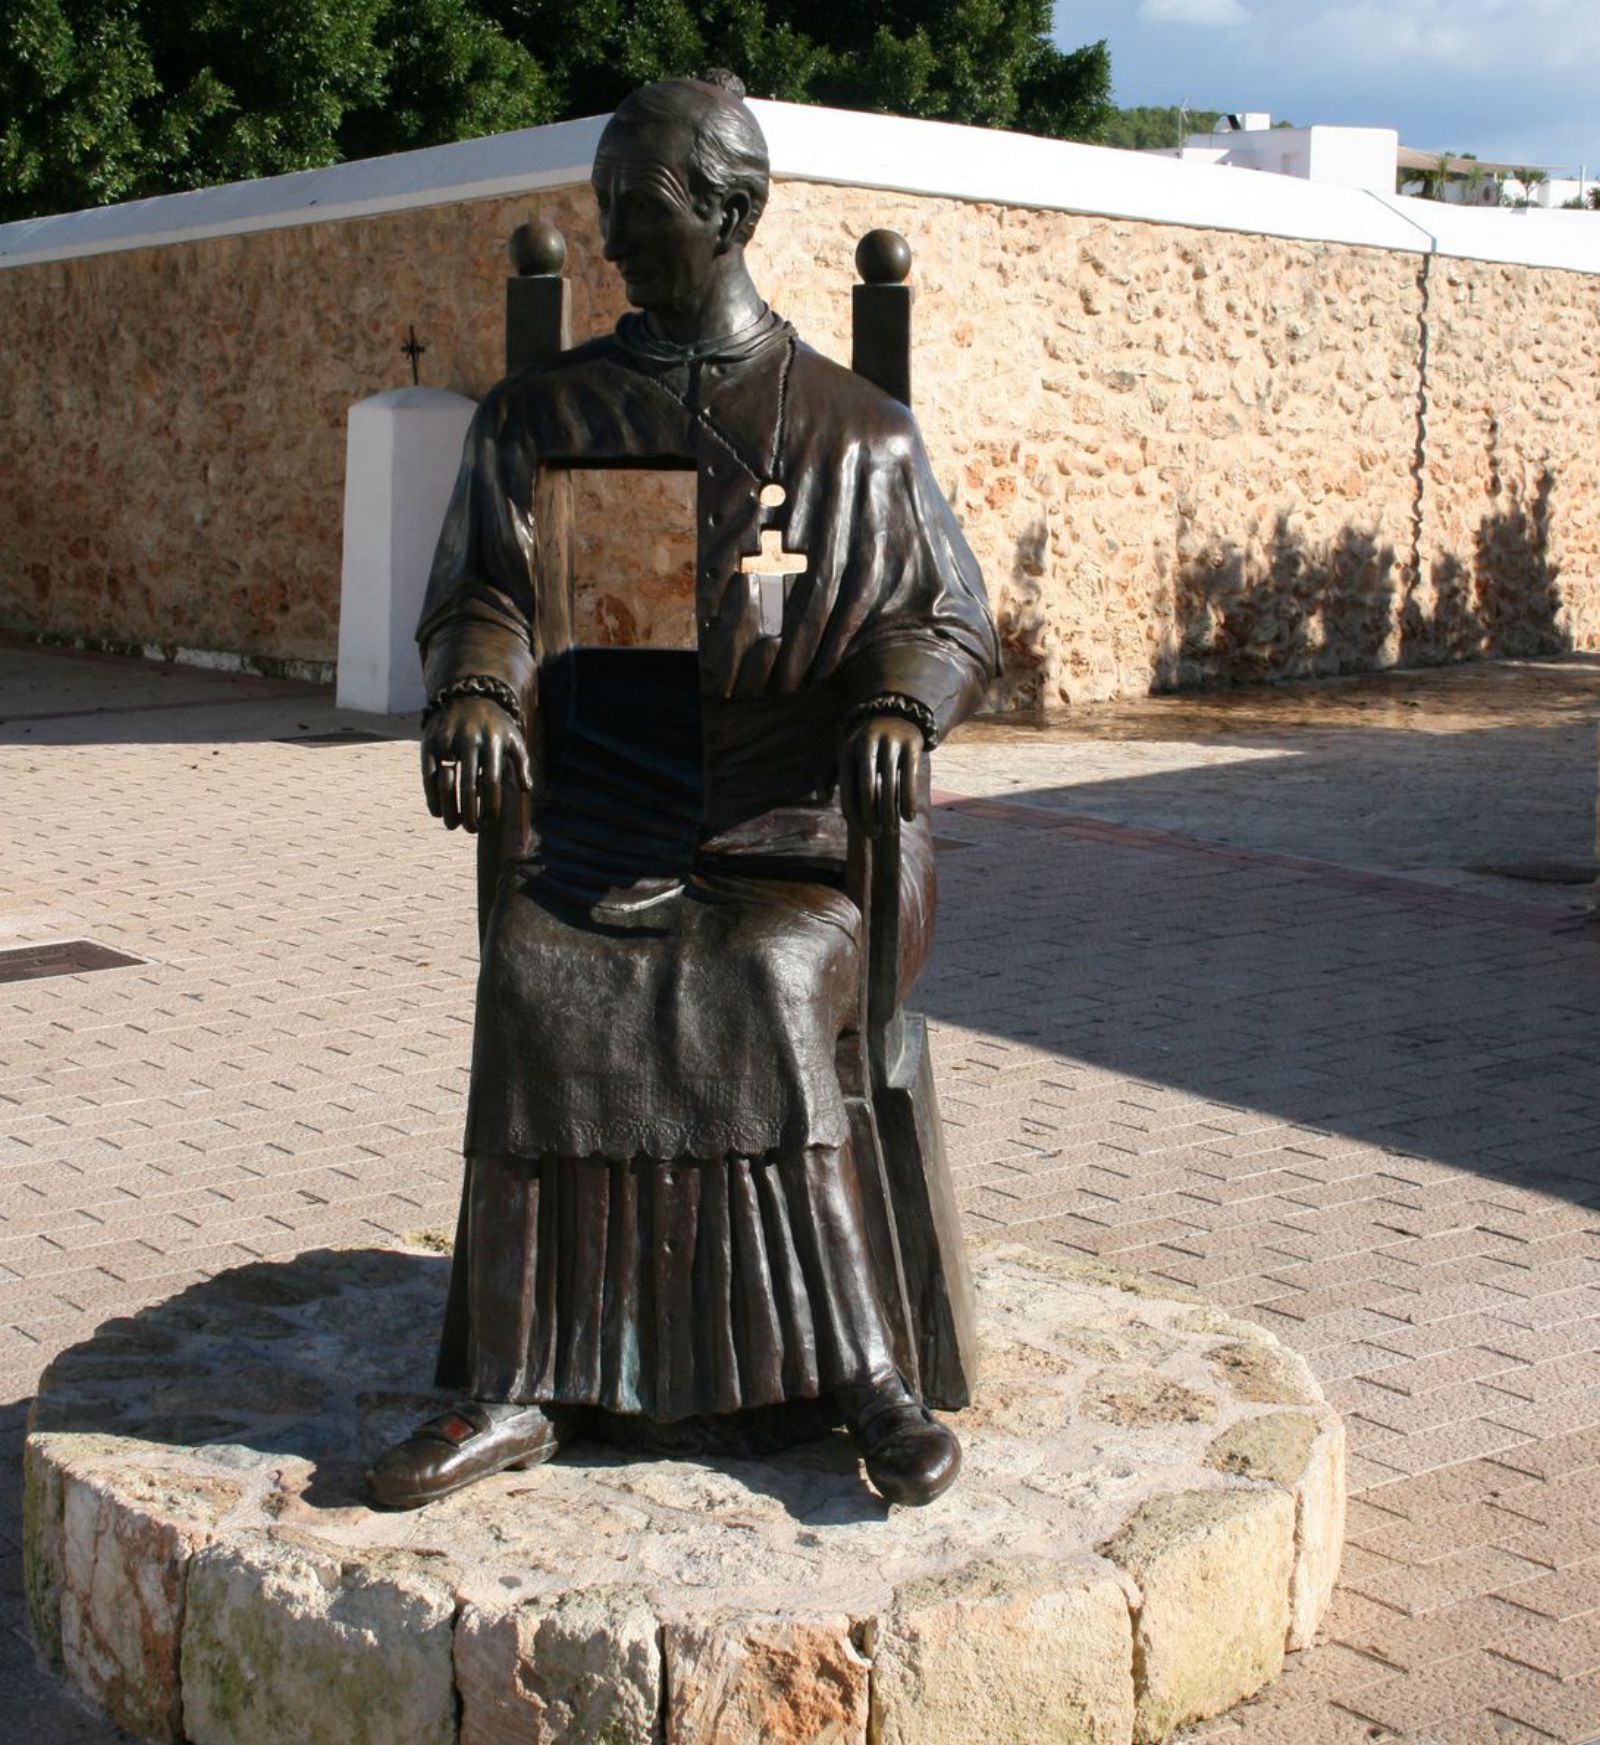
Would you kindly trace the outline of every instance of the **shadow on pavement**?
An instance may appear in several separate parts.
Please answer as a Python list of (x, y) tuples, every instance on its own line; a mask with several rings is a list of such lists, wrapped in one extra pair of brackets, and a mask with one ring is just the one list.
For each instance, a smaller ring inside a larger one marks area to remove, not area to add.
[[(310, 1466), (280, 1477), (278, 1488), (312, 1511), (365, 1508), (364, 1472), (369, 1460), (447, 1404), (451, 1397), (430, 1387), (450, 1263), (441, 1256), (412, 1251), (318, 1249), (284, 1261), (263, 1261), (222, 1272), (136, 1314), (107, 1321), (88, 1339), (61, 1353), (41, 1375), (29, 1427), (46, 1432), (119, 1438), (198, 1451), (219, 1469), (282, 1461)], [(831, 1415), (807, 1413), (803, 1424), (783, 1430), (766, 1414), (751, 1414), (748, 1435), (714, 1435), (705, 1421), (692, 1421), (652, 1437), (623, 1422), (581, 1424), (579, 1438), (557, 1458), (565, 1465), (617, 1468), (639, 1459), (682, 1458), (715, 1464), (804, 1522), (881, 1518), (884, 1507), (862, 1482), (855, 1452), (832, 1428)], [(779, 1435), (805, 1444), (768, 1453)]]
[[(935, 1019), (1062, 1059), (1056, 1087), (1047, 1064), (1035, 1069), (1046, 1089), (1033, 1092), (1040, 1154), (1074, 1143), (1075, 1066), (1131, 1079), (1122, 1114), (1093, 1113), (1105, 1168), (1135, 1176), (1180, 1144), (1229, 1143), (1226, 1130), (1165, 1133), (1136, 1108), (1140, 1084), (1168, 1088), (1255, 1118), (1248, 1126), (1292, 1126), (1438, 1162), (1600, 1206), (1600, 931), (1574, 915), (1570, 890), (1538, 907), (1525, 886), (1485, 879), (1469, 890), (1364, 867), (1339, 843), (1326, 861), (1290, 827), (1273, 838), (1273, 795), (1319, 779), (1315, 756), (1007, 795), (999, 802), (957, 799), (940, 808), (940, 830), (970, 843), (941, 866), (945, 894), (938, 946), (912, 1002)], [(1493, 835), (1501, 850), (1591, 850), (1592, 809), (1563, 824), (1559, 844), (1534, 797), (1521, 816), (1511, 790)], [(1454, 833), (1451, 855), (1488, 859), (1468, 817), (1470, 780), (1439, 797), (1440, 831)], [(1405, 826), (1403, 793), (1372, 826), (1379, 839)], [(1216, 839), (1240, 819), (1240, 847), (1196, 839), (1206, 817)], [(1351, 784), (1331, 752), (1320, 774)]]
[(336, 708), (332, 685), (179, 665), (127, 656), (19, 644), (0, 633), (0, 746), (181, 745), (244, 743), (283, 740), (314, 746), (415, 737), (416, 715), (381, 716)]

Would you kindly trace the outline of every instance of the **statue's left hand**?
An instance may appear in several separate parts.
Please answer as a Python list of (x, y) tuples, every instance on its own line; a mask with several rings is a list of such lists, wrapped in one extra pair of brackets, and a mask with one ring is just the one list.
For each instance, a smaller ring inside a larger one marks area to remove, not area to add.
[(897, 715), (879, 715), (860, 722), (846, 737), (840, 759), (840, 798), (847, 819), (865, 829), (870, 837), (897, 831), (902, 820), (909, 822), (916, 817), (925, 747), (922, 731), (916, 724)]

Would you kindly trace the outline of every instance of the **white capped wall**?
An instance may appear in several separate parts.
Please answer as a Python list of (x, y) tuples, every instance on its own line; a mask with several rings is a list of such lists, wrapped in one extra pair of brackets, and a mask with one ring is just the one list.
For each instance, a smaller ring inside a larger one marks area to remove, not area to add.
[[(1167, 223), (1600, 273), (1600, 221), (1591, 212), (1465, 210), (1360, 186), (1328, 186), (1317, 170), (1317, 143), (1311, 144), (1311, 180), (928, 121), (760, 101), (752, 104), (767, 135), (776, 176)], [(570, 184), (587, 178), (604, 116), (287, 175), (0, 226), (0, 268), (355, 217)], [(1379, 129), (1307, 129), (1286, 132), (1388, 135)], [(1328, 147), (1336, 152), (1375, 150), (1370, 142)]]

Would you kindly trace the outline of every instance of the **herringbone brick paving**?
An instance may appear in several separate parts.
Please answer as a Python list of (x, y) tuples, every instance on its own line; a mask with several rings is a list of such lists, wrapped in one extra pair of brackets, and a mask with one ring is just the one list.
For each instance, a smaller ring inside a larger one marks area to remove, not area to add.
[[(1485, 863), (1592, 855), (1598, 667), (1569, 661), (1096, 709), (1049, 733), (981, 727), (940, 754), (941, 940), (918, 1001), (933, 1017), (946, 1119), (971, 1231), (1065, 1247), (1182, 1281), (1270, 1326), (1308, 1355), (1350, 1428), (1352, 1501), (1345, 1575), (1324, 1635), (1271, 1692), (1195, 1736), (1240, 1744), (1582, 1742), (1600, 1734), (1600, 945), (1569, 887), (1516, 883), (1472, 870)], [(99, 1324), (248, 1259), (446, 1228), (454, 1215), (474, 964), (471, 854), (420, 808), (410, 742), (311, 749), (276, 740), (339, 724), (323, 691), (87, 657), (0, 650), (0, 776), (8, 825), (0, 947), (84, 936), (149, 960), (139, 966), (0, 989), (0, 1375), (8, 1467), (0, 1511), (0, 1691), (26, 1707), (37, 1745), (113, 1738), (36, 1670), (22, 1636), (15, 1472), (25, 1402), (41, 1364)]]

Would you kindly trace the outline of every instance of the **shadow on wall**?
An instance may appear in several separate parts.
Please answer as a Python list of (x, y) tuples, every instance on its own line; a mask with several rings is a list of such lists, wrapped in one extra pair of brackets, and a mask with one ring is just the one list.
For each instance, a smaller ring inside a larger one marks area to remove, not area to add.
[(1431, 565), (1432, 606), (1426, 613), (1411, 593), (1401, 609), (1400, 659), (1403, 664), (1435, 664), (1479, 656), (1529, 657), (1569, 652), (1574, 645), (1559, 621), (1562, 602), (1559, 565), (1549, 556), (1555, 474), (1543, 467), (1530, 494), (1512, 488), (1504, 510), (1484, 517), (1477, 528), (1471, 567), (1449, 552)]
[(1173, 633), (1151, 663), (1154, 690), (1321, 677), (1401, 665), (1429, 665), (1483, 656), (1526, 657), (1569, 652), (1573, 642), (1560, 622), (1559, 566), (1549, 556), (1555, 476), (1546, 467), (1528, 495), (1512, 490), (1504, 508), (1482, 518), (1469, 562), (1450, 552), (1432, 562), (1427, 596), (1410, 580), (1393, 547), (1352, 526), (1327, 543), (1310, 539), (1280, 515), (1265, 552), (1252, 552), (1224, 540), (1180, 561), (1173, 588)]
[(1258, 555), (1224, 541), (1180, 561), (1173, 588), (1173, 625), (1170, 639), (1153, 660), (1153, 687), (1158, 690), (1330, 675), (1380, 666), (1394, 628), (1397, 559), (1394, 548), (1355, 528), (1346, 528), (1329, 544), (1310, 541), (1280, 513), (1267, 549)]
[(1483, 519), (1477, 537), (1478, 602), (1490, 654), (1524, 656), (1570, 652), (1573, 645), (1569, 632), (1557, 622), (1562, 605), (1558, 566), (1550, 557), (1551, 504), (1556, 478), (1548, 468), (1541, 469), (1530, 500), (1514, 495), (1507, 511)]
[(990, 577), (990, 595), (1001, 645), (1002, 673), (996, 687), (1001, 696), (999, 707), (1035, 708), (1050, 701), (1039, 694), (1044, 683), (1051, 637), (1050, 612), (1045, 596), (1045, 581), (1050, 571), (1050, 532), (1045, 519), (1035, 519), (1015, 544), (1009, 589), (998, 591)]

